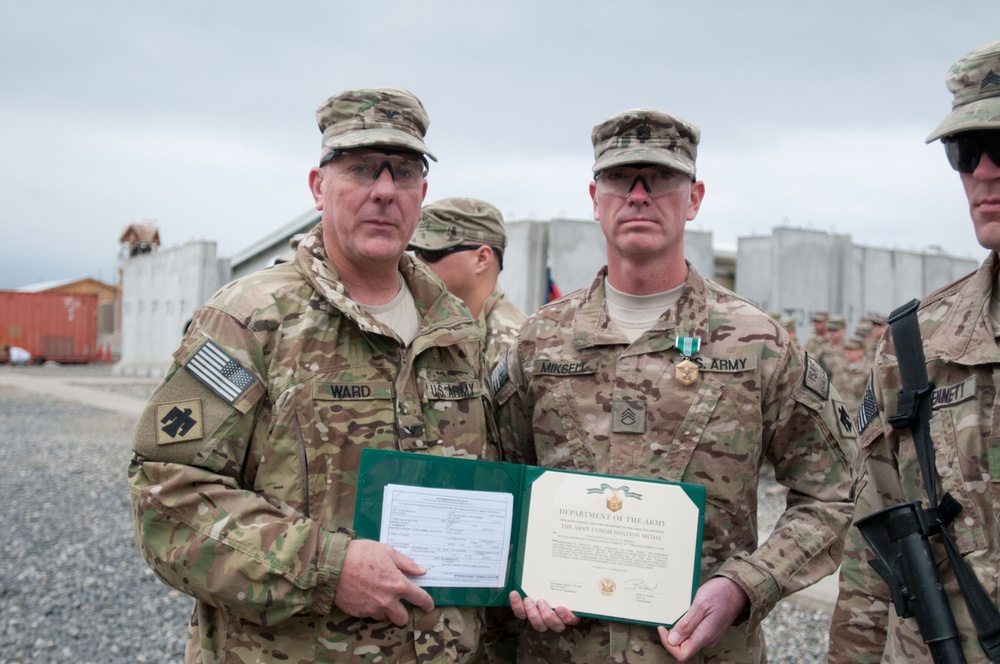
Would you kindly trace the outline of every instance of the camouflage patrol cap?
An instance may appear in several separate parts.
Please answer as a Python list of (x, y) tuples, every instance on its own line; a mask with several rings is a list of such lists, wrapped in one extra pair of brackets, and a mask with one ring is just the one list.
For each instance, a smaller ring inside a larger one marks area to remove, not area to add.
[(863, 349), (864, 343), (862, 339), (856, 336), (852, 336), (845, 341), (843, 346), (845, 350), (854, 349)]
[(646, 163), (663, 165), (695, 178), (696, 172), (695, 165), (700, 134), (697, 127), (685, 121), (653, 108), (638, 108), (622, 112), (595, 126), (592, 132), (592, 141), (595, 153), (593, 171), (597, 173), (611, 167), (629, 164)]
[(874, 326), (884, 326), (888, 324), (887, 317), (885, 314), (875, 314), (870, 317)]
[(951, 67), (946, 78), (946, 85), (953, 94), (952, 111), (931, 134), (926, 140), (927, 143), (960, 132), (975, 130), (1000, 130), (1000, 40), (970, 52), (955, 62)]
[(863, 320), (856, 326), (855, 333), (856, 335), (863, 338), (871, 334), (874, 328), (873, 323), (869, 320)]
[(811, 317), (812, 322), (818, 322), (827, 321), (829, 316), (826, 310), (814, 310)]
[(344, 149), (376, 146), (397, 148), (421, 153), (433, 160), (438, 161), (423, 142), (429, 123), (429, 118), (420, 100), (407, 90), (397, 87), (366, 89), (348, 89), (329, 98), (316, 109), (316, 117), (319, 128), (323, 135), (322, 144), (323, 148)]
[(781, 316), (779, 320), (779, 324), (789, 333), (794, 333), (797, 331), (797, 327), (796, 322), (794, 318), (790, 316)]
[(827, 329), (830, 331), (836, 331), (842, 329), (846, 326), (846, 318), (842, 315), (833, 315), (829, 317), (828, 322)]
[(421, 219), (409, 244), (409, 248), (433, 250), (446, 249), (462, 243), (488, 244), (503, 250), (506, 246), (506, 236), (502, 214), (496, 207), (483, 201), (471, 198), (446, 198), (424, 206), (421, 212)]

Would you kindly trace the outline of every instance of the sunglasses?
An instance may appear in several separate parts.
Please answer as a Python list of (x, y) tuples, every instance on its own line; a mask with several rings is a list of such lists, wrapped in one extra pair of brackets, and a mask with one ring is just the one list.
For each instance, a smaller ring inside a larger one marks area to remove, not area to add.
[(972, 132), (964, 132), (943, 138), (943, 142), (949, 162), (953, 169), (961, 173), (972, 174), (979, 164), (982, 154), (986, 154), (994, 164), (1000, 166), (1000, 131), (976, 131)]
[[(484, 245), (466, 244), (461, 244), (450, 247), (436, 250), (419, 248), (414, 250), (414, 254), (426, 263), (436, 263), (448, 255), (458, 252), (476, 250)], [(498, 265), (502, 271), (502, 252), (498, 249), (488, 244), (484, 246), (489, 246), (497, 258)]]

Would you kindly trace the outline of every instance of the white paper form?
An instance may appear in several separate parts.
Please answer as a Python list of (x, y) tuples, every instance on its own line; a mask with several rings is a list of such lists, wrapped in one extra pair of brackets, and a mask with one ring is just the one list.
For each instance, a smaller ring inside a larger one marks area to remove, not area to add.
[(505, 587), (513, 516), (513, 495), (508, 493), (431, 488), (388, 484), (384, 488), (380, 541), (389, 544), (428, 570), (427, 575), (411, 578), (417, 585), (431, 587)]

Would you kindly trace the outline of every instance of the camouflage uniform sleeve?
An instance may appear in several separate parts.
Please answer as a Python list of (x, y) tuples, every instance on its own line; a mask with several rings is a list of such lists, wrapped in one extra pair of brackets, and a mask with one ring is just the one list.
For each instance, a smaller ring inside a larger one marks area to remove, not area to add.
[[(872, 555), (856, 526), (849, 529), (839, 580), (839, 592), (831, 624), (828, 661), (832, 663), (857, 664), (882, 661), (886, 641), (891, 601), (888, 587), (867, 562)], [(854, 522), (904, 500), (895, 458), (889, 448), (885, 432), (885, 423), (879, 414), (884, 412), (883, 404), (877, 402), (878, 391), (873, 389), (873, 380), (870, 380), (864, 394), (859, 420), (861, 431), (861, 462), (860, 475), (855, 492), (855, 509)], [(866, 422), (866, 410), (871, 420)]]
[(789, 489), (786, 499), (786, 508), (768, 539), (751, 553), (735, 555), (723, 564), (718, 573), (736, 582), (750, 598), (750, 611), (746, 624), (747, 629), (753, 630), (781, 598), (802, 589), (835, 572), (842, 556), (843, 538), (853, 511), (850, 495), (855, 476), (853, 465), (856, 459), (856, 432), (839, 418), (835, 408), (838, 398), (826, 375), (815, 360), (806, 360), (790, 345), (785, 347), (781, 365), (764, 386), (763, 416), (765, 454), (774, 467), (777, 480)]
[[(352, 532), (325, 532), (318, 523), (302, 516), (286, 505), (275, 505), (245, 486), (243, 477), (248, 449), (266, 442), (270, 407), (266, 397), (263, 343), (244, 324), (209, 306), (203, 306), (175, 358), (176, 362), (150, 399), (133, 435), (134, 454), (128, 470), (134, 528), (140, 553), (164, 583), (213, 606), (223, 607), (239, 617), (261, 624), (275, 624), (297, 613), (328, 613), (332, 606), (336, 584)], [(205, 385), (189, 363), (209, 341), (239, 365), (229, 367), (243, 377), (244, 390), (230, 402)]]
[(492, 374), (491, 383), (494, 399), (496, 419), (503, 458), (505, 462), (533, 465), (537, 464), (534, 442), (532, 419), (532, 408), (527, 399), (525, 375), (521, 361), (523, 349), (519, 338), (501, 358)]

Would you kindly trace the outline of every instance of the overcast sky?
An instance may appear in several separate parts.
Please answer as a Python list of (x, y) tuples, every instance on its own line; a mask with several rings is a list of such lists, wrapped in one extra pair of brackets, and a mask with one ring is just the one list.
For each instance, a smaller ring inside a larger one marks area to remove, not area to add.
[(115, 282), (119, 234), (130, 222), (156, 221), (165, 248), (197, 239), (217, 240), (219, 256), (230, 256), (312, 207), (306, 176), (320, 149), (314, 110), (325, 98), (348, 87), (402, 85), (421, 97), (432, 120), (426, 143), (441, 161), (431, 167), (427, 202), (448, 196), (472, 196), (491, 201), (510, 219), (593, 216), (587, 189), (593, 157), (590, 134), (593, 125), (628, 107), (653, 106), (685, 118), (703, 130), (697, 168), (708, 192), (694, 227), (712, 232), (717, 247), (735, 249), (739, 236), (768, 234), (781, 225), (848, 233), (856, 244), (917, 250), (938, 244), (949, 254), (980, 259), (959, 178), (947, 165), (940, 145), (923, 142), (951, 107), (943, 77), (955, 58), (1000, 37), (1000, 1), (721, 2), (508, 0), (493, 2), (414, 0), (406, 2), (229, 0), (104, 2), (0, 0), (0, 288), (89, 276)]

